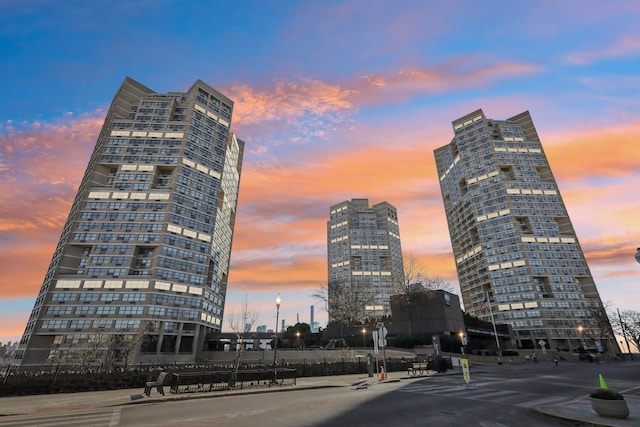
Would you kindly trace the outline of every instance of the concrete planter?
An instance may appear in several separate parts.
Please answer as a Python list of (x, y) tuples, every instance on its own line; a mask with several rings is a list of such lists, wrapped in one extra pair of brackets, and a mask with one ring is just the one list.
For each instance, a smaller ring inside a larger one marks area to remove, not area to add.
[(590, 397), (592, 408), (598, 415), (609, 418), (626, 419), (629, 415), (629, 410), (627, 404), (625, 400), (612, 400), (602, 399)]

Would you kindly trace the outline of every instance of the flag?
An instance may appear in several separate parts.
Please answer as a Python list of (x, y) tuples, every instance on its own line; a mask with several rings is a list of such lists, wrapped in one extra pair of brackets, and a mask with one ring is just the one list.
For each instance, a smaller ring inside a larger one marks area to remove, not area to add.
[(480, 311), (485, 309), (489, 307), (489, 303), (488, 296), (485, 295), (485, 297), (483, 301), (479, 304), (478, 309)]

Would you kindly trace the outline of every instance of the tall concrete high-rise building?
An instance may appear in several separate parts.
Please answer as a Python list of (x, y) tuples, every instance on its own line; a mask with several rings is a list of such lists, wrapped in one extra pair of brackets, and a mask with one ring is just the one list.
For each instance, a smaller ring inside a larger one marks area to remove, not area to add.
[(572, 349), (581, 346), (617, 349), (617, 345), (605, 339), (610, 326), (597, 289), (530, 115), (527, 111), (506, 120), (488, 119), (481, 109), (453, 121), (454, 137), (450, 143), (434, 151), (442, 194), (465, 311), (490, 322), (490, 310), (479, 308), (487, 294), (496, 323), (508, 323), (513, 327), (519, 347), (523, 348)]
[(230, 130), (234, 102), (200, 80), (187, 91), (160, 94), (127, 77), (111, 104), (20, 343), (16, 363), (24, 366), (55, 362), (74, 364), (127, 363), (143, 361), (196, 361), (209, 333), (221, 331), (244, 145)]
[(391, 314), (390, 297), (404, 278), (403, 264), (397, 211), (391, 204), (384, 202), (369, 207), (369, 199), (354, 199), (330, 206), (330, 217), (327, 223), (328, 271), (328, 295), (329, 321), (356, 322), (367, 318), (371, 319)]

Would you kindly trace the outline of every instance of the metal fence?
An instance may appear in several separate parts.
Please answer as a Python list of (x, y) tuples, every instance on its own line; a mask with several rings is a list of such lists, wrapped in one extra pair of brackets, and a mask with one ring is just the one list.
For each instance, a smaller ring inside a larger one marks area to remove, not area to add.
[[(281, 358), (277, 362), (277, 366), (270, 366), (260, 361), (243, 360), (236, 378), (231, 378), (231, 374), (234, 370), (232, 362), (224, 362), (193, 364), (140, 364), (125, 370), (120, 368), (107, 370), (97, 366), (82, 367), (70, 365), (49, 365), (34, 367), (22, 367), (9, 371), (0, 381), (0, 396), (19, 395), (29, 395), (114, 389), (143, 388), (146, 382), (154, 380), (160, 370), (165, 371), (177, 378), (176, 392), (198, 391), (206, 386), (213, 390), (225, 389), (232, 385), (237, 388), (295, 384), (296, 378), (303, 377), (355, 374), (366, 374), (372, 367), (374, 372), (378, 372), (384, 361), (377, 359), (377, 366), (368, 365), (366, 359), (330, 358), (306, 360)], [(418, 359), (414, 357), (386, 358), (386, 372), (405, 371)]]

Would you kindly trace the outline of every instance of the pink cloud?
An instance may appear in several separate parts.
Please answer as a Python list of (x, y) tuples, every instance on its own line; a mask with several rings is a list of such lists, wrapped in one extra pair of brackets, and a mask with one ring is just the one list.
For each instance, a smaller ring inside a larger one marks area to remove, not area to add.
[[(307, 142), (313, 138), (327, 139), (329, 133), (333, 133), (338, 126), (343, 127), (355, 111), (366, 106), (402, 102), (428, 94), (467, 89), (475, 87), (485, 87), (493, 82), (507, 78), (515, 78), (540, 72), (540, 67), (533, 64), (494, 60), (490, 61), (471, 56), (461, 56), (433, 66), (406, 68), (393, 72), (352, 77), (340, 83), (331, 83), (310, 79), (277, 83), (262, 89), (252, 88), (246, 85), (236, 85), (225, 89), (225, 93), (235, 101), (234, 124), (239, 134), (251, 134), (259, 132), (256, 136), (260, 145), (258, 150), (265, 152), (263, 140), (265, 133), (269, 134), (269, 126), (273, 126), (273, 133), (285, 131), (288, 135), (286, 141), (272, 140), (271, 145), (301, 142)], [(253, 129), (260, 124), (260, 130)]]
[(394, 73), (364, 75), (353, 80), (350, 85), (353, 89), (353, 97), (355, 105), (376, 105), (382, 103), (395, 103), (430, 94), (461, 90), (477, 87), (485, 87), (495, 81), (508, 78), (516, 78), (520, 76), (533, 74), (541, 71), (539, 66), (532, 64), (503, 61), (481, 62), (480, 58), (472, 56), (461, 56), (439, 64), (431, 66), (404, 68)]
[(0, 196), (13, 202), (0, 205), (0, 231), (4, 234), (0, 244), (0, 281), (3, 285), (3, 297), (20, 296), (32, 296), (37, 293), (68, 213), (102, 122), (101, 118), (88, 116), (82, 119), (52, 124), (38, 124), (34, 126), (5, 127), (5, 133), (0, 135), (0, 179)]
[(616, 58), (623, 58), (632, 57), (640, 53), (640, 35), (638, 34), (623, 37), (609, 46), (600, 49), (590, 50), (574, 53), (567, 57), (567, 62), (571, 65), (587, 65), (603, 59)]

